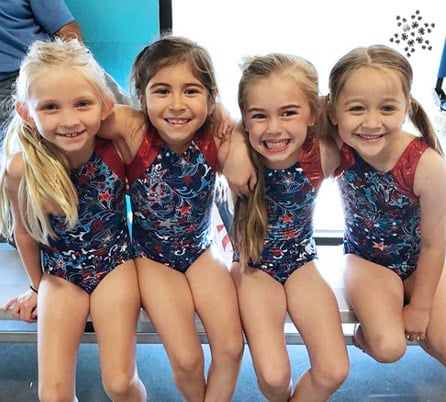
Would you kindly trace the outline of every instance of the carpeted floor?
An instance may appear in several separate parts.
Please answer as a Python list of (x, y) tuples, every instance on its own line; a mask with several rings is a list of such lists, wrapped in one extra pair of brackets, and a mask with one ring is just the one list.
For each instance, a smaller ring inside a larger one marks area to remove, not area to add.
[[(377, 363), (352, 346), (348, 346), (351, 362), (351, 369), (348, 379), (329, 401), (336, 402), (385, 402), (389, 401), (400, 402), (446, 402), (446, 369), (416, 346), (409, 346), (407, 353), (399, 362), (387, 365)], [(0, 402), (33, 402), (37, 400), (36, 344), (0, 344)], [(182, 400), (172, 381), (168, 360), (161, 345), (138, 345), (138, 364), (140, 375), (148, 391), (148, 402), (178, 402)], [(80, 347), (77, 380), (78, 397), (80, 402), (104, 402), (109, 400), (102, 389), (98, 364), (97, 348), (96, 344), (84, 344)], [(243, 357), (241, 372), (233, 402), (264, 402), (258, 389), (248, 348)], [(294, 380), (309, 366), (305, 347), (300, 346), (288, 346), (292, 364)], [(209, 348), (205, 344), (204, 348), (207, 362), (209, 362)]]

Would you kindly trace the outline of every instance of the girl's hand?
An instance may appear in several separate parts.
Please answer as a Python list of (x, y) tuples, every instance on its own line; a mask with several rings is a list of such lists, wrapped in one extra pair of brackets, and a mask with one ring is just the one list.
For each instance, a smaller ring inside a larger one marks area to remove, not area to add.
[(4, 307), (4, 311), (10, 310), (13, 316), (14, 317), (24, 321), (30, 323), (37, 321), (37, 294), (30, 289), (19, 296), (13, 298), (8, 301)]
[(430, 319), (430, 310), (426, 309), (419, 308), (408, 303), (403, 309), (403, 319), (406, 336), (408, 340), (413, 341), (425, 341), (426, 332)]
[(238, 196), (246, 196), (254, 189), (257, 182), (257, 173), (249, 155), (249, 152), (247, 140), (243, 132), (242, 124), (240, 122), (234, 129), (231, 135), (229, 153), (224, 164), (223, 173), (227, 180), (232, 191)]
[[(225, 163), (223, 170), (223, 174), (226, 178), (233, 193), (240, 197), (246, 196), (254, 189), (257, 182), (257, 174), (252, 164), (245, 157), (244, 159), (236, 158), (235, 153), (230, 153), (228, 157), (229, 163)], [(231, 159), (235, 159), (232, 163)]]
[(234, 127), (234, 123), (229, 114), (224, 108), (221, 104), (216, 104), (215, 109), (213, 113), (213, 135), (218, 138), (222, 143), (230, 139), (231, 133)]

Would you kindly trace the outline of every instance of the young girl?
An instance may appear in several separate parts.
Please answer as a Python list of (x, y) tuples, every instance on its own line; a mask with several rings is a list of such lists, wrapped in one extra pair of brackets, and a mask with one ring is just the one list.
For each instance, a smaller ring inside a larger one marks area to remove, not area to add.
[(30, 279), (30, 290), (8, 302), (5, 309), (11, 309), (14, 316), (28, 322), (38, 320), (38, 335), (39, 397), (41, 401), (75, 401), (75, 379), (77, 351), (88, 315), (92, 318), (98, 341), (103, 384), (112, 401), (146, 401), (146, 392), (137, 374), (135, 359), (136, 326), (140, 305), (136, 269), (131, 256), (125, 209), (125, 168), (112, 142), (95, 138), (100, 125), (113, 108), (113, 96), (106, 86), (103, 72), (88, 50), (76, 40), (64, 42), (59, 39), (52, 42), (34, 42), (21, 66), (15, 94), (16, 114), (8, 130), (0, 181), (2, 229), (13, 235), (24, 266)]
[[(235, 288), (228, 271), (211, 244), (210, 217), (216, 175), (225, 157), (227, 143), (213, 136), (214, 115), (216, 104), (217, 88), (210, 57), (203, 48), (185, 38), (165, 37), (146, 47), (137, 57), (132, 70), (132, 84), (143, 109), (144, 118), (142, 122), (137, 112), (124, 107), (118, 108), (104, 126), (106, 135), (112, 133), (128, 163), (128, 174), (133, 214), (133, 251), (136, 262), (143, 306), (154, 324), (165, 347), (172, 366), (175, 382), (187, 401), (231, 401), (238, 375), (243, 347), (243, 340)], [(212, 355), (212, 361), (205, 381), (203, 353), (195, 327), (195, 311), (206, 329)]]
[[(353, 339), (359, 347), (380, 362), (393, 362), (400, 358), (406, 351), (406, 339), (419, 342), (425, 350), (444, 364), (446, 359), (446, 278), (444, 274), (446, 213), (446, 169), (442, 151), (426, 114), (410, 93), (412, 70), (407, 60), (399, 53), (385, 46), (376, 45), (368, 48), (354, 49), (339, 60), (330, 73), (329, 111), (331, 120), (337, 127), (340, 139), (346, 144), (342, 147), (343, 162), (338, 177), (345, 209), (345, 231), (344, 244), (346, 256), (345, 293), (360, 322)], [(415, 136), (403, 130), (403, 124), (408, 115), (422, 136)]]
[[(239, 303), (243, 325), (252, 356), (260, 388), (268, 401), (325, 401), (342, 384), (348, 373), (348, 361), (337, 303), (333, 292), (318, 272), (314, 261), (317, 256), (313, 238), (312, 215), (316, 195), (323, 179), (331, 175), (339, 162), (339, 154), (334, 144), (319, 141), (316, 136), (320, 111), (317, 74), (312, 64), (298, 57), (278, 54), (254, 58), (244, 66), (239, 88), (239, 104), (250, 147), (250, 154), (258, 173), (258, 182), (254, 191), (246, 197), (237, 197), (234, 215), (234, 238), (237, 252), (231, 270), (237, 287)], [(287, 312), (305, 341), (312, 367), (305, 372), (293, 390), (284, 333), (284, 325)]]

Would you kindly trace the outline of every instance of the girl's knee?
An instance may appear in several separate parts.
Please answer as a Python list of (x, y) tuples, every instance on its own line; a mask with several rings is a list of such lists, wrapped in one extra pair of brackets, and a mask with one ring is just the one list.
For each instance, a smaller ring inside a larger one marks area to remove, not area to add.
[(204, 363), (203, 356), (200, 350), (196, 352), (184, 350), (182, 352), (171, 357), (171, 364), (174, 375), (176, 379), (180, 380), (189, 376), (194, 376), (198, 372), (202, 372), (204, 368)]
[(113, 400), (123, 400), (125, 396), (131, 394), (134, 387), (138, 386), (139, 379), (136, 372), (129, 372), (122, 371), (118, 372), (115, 372), (109, 375), (103, 377), (103, 386), (105, 391), (109, 397)]
[(339, 388), (346, 379), (348, 375), (349, 371), (349, 363), (347, 358), (343, 361), (333, 362), (333, 364), (323, 364), (319, 367), (312, 367), (311, 371), (312, 373), (313, 380), (322, 388), (329, 390), (333, 392)]
[(259, 387), (265, 395), (283, 395), (286, 391), (291, 389), (291, 372), (290, 368), (284, 367), (280, 369), (276, 367), (266, 367), (257, 370), (257, 378)]
[(68, 390), (60, 384), (54, 384), (51, 386), (39, 386), (39, 401), (44, 402), (73, 402), (75, 396), (73, 391)]
[(223, 362), (240, 362), (242, 358), (244, 349), (244, 342), (242, 334), (239, 336), (229, 337), (223, 341), (216, 345), (214, 344), (211, 346), (212, 350), (212, 355), (214, 362), (222, 361)]
[(392, 363), (397, 361), (405, 354), (406, 350), (406, 339), (403, 337), (380, 336), (370, 341), (368, 345), (371, 356), (376, 360), (381, 363)]

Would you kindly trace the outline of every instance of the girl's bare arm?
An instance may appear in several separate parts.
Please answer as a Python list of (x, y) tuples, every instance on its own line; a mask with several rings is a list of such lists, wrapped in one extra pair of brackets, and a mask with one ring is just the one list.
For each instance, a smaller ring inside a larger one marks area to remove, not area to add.
[[(18, 202), (18, 190), (21, 179), (24, 173), (24, 162), (21, 154), (16, 154), (9, 164), (6, 176), (6, 187), (8, 196), (11, 202), (14, 222), (14, 239), (24, 267), (27, 273), (31, 286), (38, 289), (42, 274), (40, 258), (40, 247), (38, 242), (28, 233), (23, 225)], [(37, 294), (30, 289), (22, 294), (9, 300), (5, 306), (5, 310), (11, 309), (13, 315), (18, 318), (31, 323), (37, 319)]]
[(444, 159), (431, 149), (428, 149), (420, 159), (415, 176), (414, 185), (414, 193), (419, 196), (421, 211), (421, 249), (414, 278), (414, 282), (409, 290), (410, 303), (404, 308), (403, 314), (407, 333), (417, 335), (423, 340), (430, 317), (430, 312), (435, 291), (444, 266), (445, 258), (446, 232), (446, 165)]

